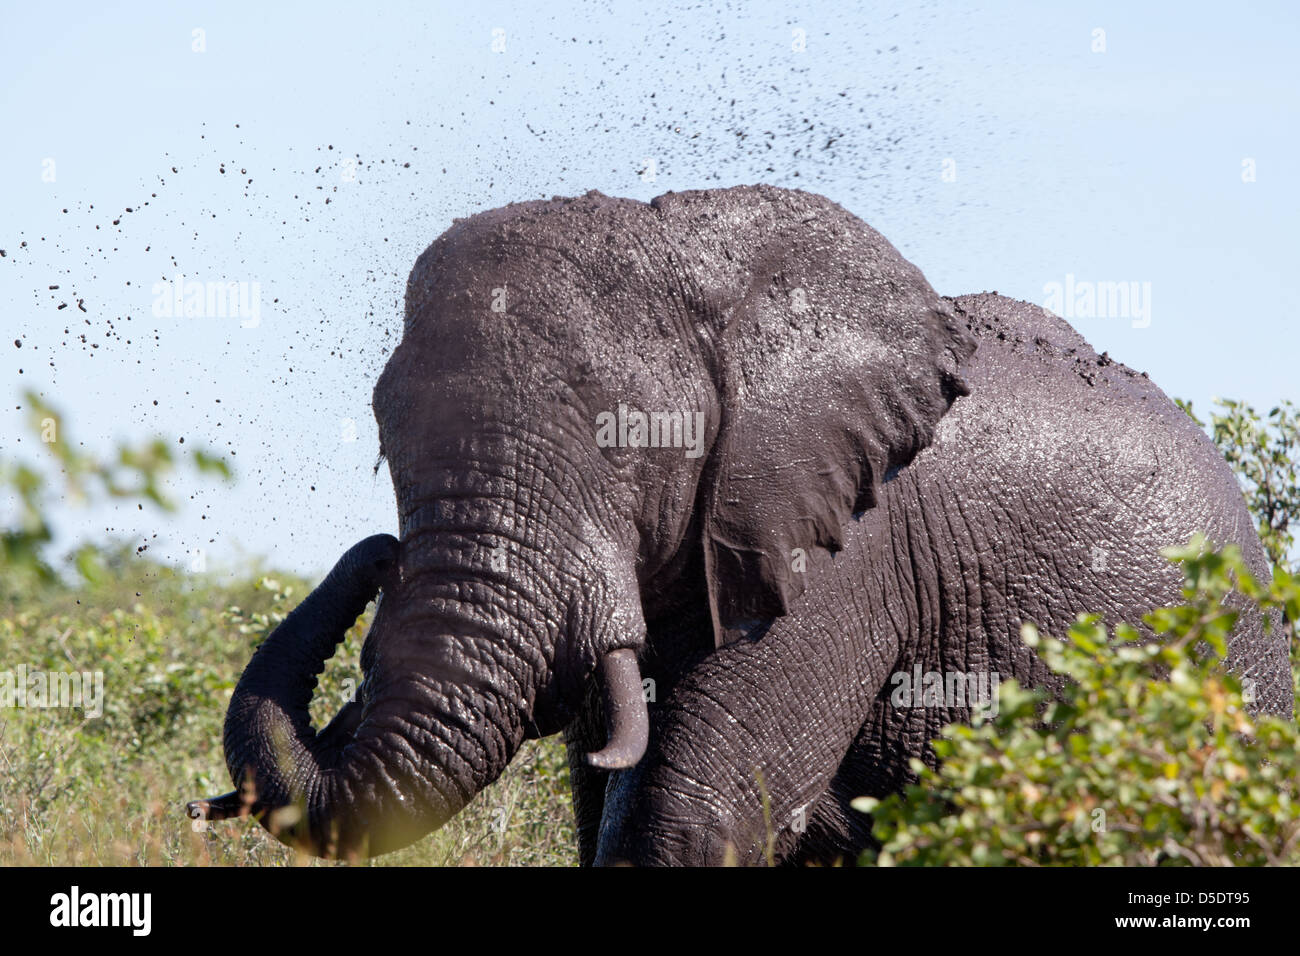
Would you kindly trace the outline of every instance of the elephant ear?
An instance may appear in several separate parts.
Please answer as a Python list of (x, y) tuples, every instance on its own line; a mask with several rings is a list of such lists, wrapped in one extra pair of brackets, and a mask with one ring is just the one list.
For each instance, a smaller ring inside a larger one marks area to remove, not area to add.
[(882, 236), (837, 205), (809, 194), (782, 192), (782, 201), (797, 207), (764, 220), (746, 271), (747, 286), (728, 311), (715, 345), (723, 416), (701, 488), (704, 558), (716, 640), (722, 644), (757, 624), (786, 613), (792, 599), (803, 593), (803, 572), (814, 548), (840, 550), (847, 521), (876, 502), (889, 470), (905, 465), (931, 441), (937, 422), (957, 397), (969, 393), (959, 370), (976, 346), (969, 332), (922, 276)]

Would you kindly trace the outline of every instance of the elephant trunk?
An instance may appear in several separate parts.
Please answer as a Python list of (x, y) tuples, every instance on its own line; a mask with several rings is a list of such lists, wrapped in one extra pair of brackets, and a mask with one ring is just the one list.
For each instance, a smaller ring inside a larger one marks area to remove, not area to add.
[[(237, 685), (227, 714), (223, 744), (236, 792), (190, 805), (190, 815), (209, 819), (252, 814), (280, 840), (320, 856), (355, 857), (394, 851), (438, 827), (498, 777), (531, 729), (538, 690), (549, 675), (552, 662), (543, 642), (522, 637), (530, 625), (506, 615), (484, 615), (482, 600), (464, 600), (465, 583), (399, 581), (397, 539), (383, 535), (364, 540), (347, 552), (318, 588), (280, 624), (253, 657)], [(611, 742), (590, 761), (608, 769), (634, 765), (645, 749), (647, 722), (634, 652), (623, 648), (602, 654), (596, 670), (604, 686)], [(317, 677), (345, 633), (380, 588), (386, 592), (362, 655), (366, 668), (366, 705), (349, 704), (319, 736), (311, 726), (308, 710)]]
[[(223, 741), (227, 765), (238, 789), (221, 797), (192, 802), (187, 807), (190, 817), (211, 820), (254, 814), (272, 829), (285, 822), (302, 802), (306, 783), (321, 774), (321, 757), (338, 754), (338, 746), (325, 748), (310, 724), (309, 707), (319, 674), (339, 643), (372, 598), (395, 583), (398, 571), (399, 542), (390, 535), (376, 535), (359, 542), (343, 555), (321, 584), (285, 618), (256, 651), (236, 687), (225, 719)], [(357, 707), (350, 704), (320, 738), (336, 738), (342, 717), (355, 720)]]

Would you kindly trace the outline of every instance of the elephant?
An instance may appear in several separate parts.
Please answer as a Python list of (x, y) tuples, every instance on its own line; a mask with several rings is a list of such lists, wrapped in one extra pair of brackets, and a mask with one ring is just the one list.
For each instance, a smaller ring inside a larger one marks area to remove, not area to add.
[[(1267, 562), (1230, 469), (1206, 437), (1149, 379), (1094, 351), (1060, 317), (994, 293), (944, 299), (878, 232), (834, 202), (808, 192), (759, 185), (669, 193), (646, 203), (597, 193), (519, 203), (459, 219), (418, 257), (407, 283), (403, 335), (373, 389), (381, 452), (393, 477), (400, 532), (360, 541), (255, 652), (232, 695), (222, 736), (235, 792), (188, 806), (210, 820), (252, 814), (280, 840), (316, 855), (349, 859), (391, 852), (432, 832), (499, 776), (525, 740), (565, 733), (582, 864), (792, 864), (852, 860), (870, 841), (870, 818), (849, 808), (852, 798), (898, 791), (945, 724), (972, 718), (973, 698), (899, 706), (898, 674), (989, 675), (1052, 688), (1056, 679), (1018, 637), (1023, 621), (1058, 635), (1083, 611), (1125, 622), (1179, 598), (1181, 575), (1159, 552), (1198, 533), (1237, 546), (1261, 574)], [(1290, 715), (1293, 703), (1286, 637), (1247, 612), (1229, 642), (1228, 666), (1255, 681), (1259, 709)], [(319, 734), (307, 715), (317, 676), (370, 599), (377, 607), (361, 653), (361, 690)]]

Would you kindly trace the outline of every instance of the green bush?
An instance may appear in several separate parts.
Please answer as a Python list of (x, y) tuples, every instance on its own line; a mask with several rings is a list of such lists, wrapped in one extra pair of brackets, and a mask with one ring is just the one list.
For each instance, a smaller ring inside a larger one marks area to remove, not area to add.
[[(1265, 548), (1274, 564), (1287, 565), (1294, 558), (1295, 536), (1291, 526), (1300, 519), (1300, 413), (1292, 403), (1284, 400), (1262, 417), (1246, 402), (1215, 399), (1219, 411), (1212, 413), (1208, 428), (1210, 436), (1235, 472)], [(1180, 406), (1202, 427), (1207, 427), (1194, 414), (1191, 403), (1179, 401)]]
[(1030, 626), (1021, 635), (1053, 672), (1069, 678), (1059, 699), (1009, 681), (1001, 685), (997, 717), (971, 726), (950, 725), (933, 745), (938, 769), (913, 761), (918, 782), (883, 800), (858, 798), (853, 807), (873, 815), (873, 833), (881, 847), (864, 855), (863, 862), (890, 865), (1236, 865), (1300, 863), (1300, 797), (1296, 775), (1298, 733), (1293, 720), (1249, 714), (1250, 688), (1222, 667), (1227, 637), (1239, 615), (1227, 599), (1235, 588), (1247, 601), (1300, 620), (1300, 579), (1279, 568), (1267, 583), (1253, 579), (1235, 547), (1212, 553), (1200, 539), (1168, 553), (1186, 572), (1185, 605), (1157, 610), (1146, 617), (1161, 643), (1138, 643), (1138, 630), (1122, 624), (1109, 634), (1096, 616), (1081, 617), (1063, 641), (1042, 637)]
[[(164, 478), (176, 467), (177, 459), (166, 442), (159, 438), (137, 445), (120, 443), (110, 457), (102, 458), (80, 451), (64, 430), (62, 416), (30, 390), (23, 397), (31, 431), (50, 454), (60, 474), (61, 488), (52, 488), (42, 471), (31, 463), (0, 459), (0, 489), (16, 502), (16, 513), (8, 527), (0, 527), (0, 567), (7, 596), (15, 596), (55, 582), (59, 577), (57, 564), (48, 556), (54, 537), (48, 518), (59, 490), (64, 503), (83, 503), (96, 497), (147, 502), (166, 512), (176, 508), (163, 489)], [(104, 548), (85, 541), (70, 555), (70, 562), (82, 581), (94, 582), (105, 578)], [(200, 448), (191, 450), (187, 457), (200, 474), (216, 474), (228, 480), (232, 477), (227, 461)]]

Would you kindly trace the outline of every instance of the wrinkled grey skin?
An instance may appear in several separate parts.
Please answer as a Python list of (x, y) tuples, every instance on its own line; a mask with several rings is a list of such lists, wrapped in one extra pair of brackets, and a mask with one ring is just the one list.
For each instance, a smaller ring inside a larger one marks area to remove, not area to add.
[[(255, 655), (233, 696), (224, 734), (228, 767), (242, 793), (191, 806), (214, 819), (251, 811), (282, 840), (326, 856), (389, 852), (435, 829), (499, 775), (525, 738), (566, 731), (583, 862), (704, 864), (765, 859), (765, 793), (779, 862), (849, 857), (866, 845), (868, 822), (848, 800), (899, 788), (942, 724), (969, 717), (969, 707), (894, 707), (890, 675), (911, 669), (980, 672), (1044, 684), (1048, 674), (1017, 637), (1022, 620), (1057, 634), (1082, 610), (1125, 621), (1178, 598), (1179, 575), (1157, 552), (1198, 532), (1240, 545), (1257, 571), (1264, 557), (1229, 469), (1189, 419), (1144, 377), (1095, 354), (1064, 322), (1035, 307), (989, 294), (945, 301), (878, 233), (823, 197), (763, 186), (663, 195), (648, 205), (599, 195), (517, 204), (458, 221), (417, 260), (407, 288), (405, 334), (375, 388), (374, 407), (396, 491), (401, 541), (382, 535), (359, 543)], [(379, 590), (383, 596), (362, 653), (363, 694), (318, 735), (306, 715), (315, 678), (348, 625)], [(601, 447), (597, 416), (619, 408), (703, 414), (699, 457), (679, 447)], [(1261, 708), (1290, 713), (1291, 686), (1284, 639), (1247, 617), (1231, 642), (1232, 666), (1255, 681)], [(632, 650), (653, 690), (648, 748), (639, 736)]]
[[(852, 858), (869, 843), (869, 818), (848, 806), (859, 795), (885, 796), (910, 781), (909, 759), (934, 760), (926, 745), (947, 722), (969, 720), (970, 707), (893, 707), (891, 675), (901, 672), (992, 672), (1031, 685), (1052, 684), (1043, 665), (1017, 638), (1021, 621), (1035, 622), (1044, 633), (1062, 634), (1077, 614), (1097, 610), (1110, 622), (1137, 621), (1145, 610), (1179, 601), (1180, 574), (1158, 551), (1202, 531), (1216, 541), (1239, 544), (1257, 575), (1268, 568), (1232, 474), (1199, 429), (1144, 376), (1095, 353), (1064, 321), (1035, 306), (986, 293), (952, 300), (952, 308), (977, 337), (978, 350), (962, 370), (970, 389), (941, 422), (932, 445), (886, 483), (880, 504), (852, 521), (840, 554), (817, 553), (809, 565), (807, 590), (787, 614), (676, 674), (671, 692), (651, 713), (654, 737), (646, 759), (611, 782), (595, 858), (601, 862), (717, 862), (730, 841), (742, 862), (762, 862), (765, 828), (753, 771), (760, 771), (770, 796), (776, 859), (799, 862)], [(1264, 635), (1258, 618), (1248, 618), (1230, 640), (1230, 661), (1237, 673), (1254, 680), (1261, 709), (1291, 715), (1293, 700), (1283, 629)], [(681, 827), (677, 821), (702, 818), (708, 826)]]

